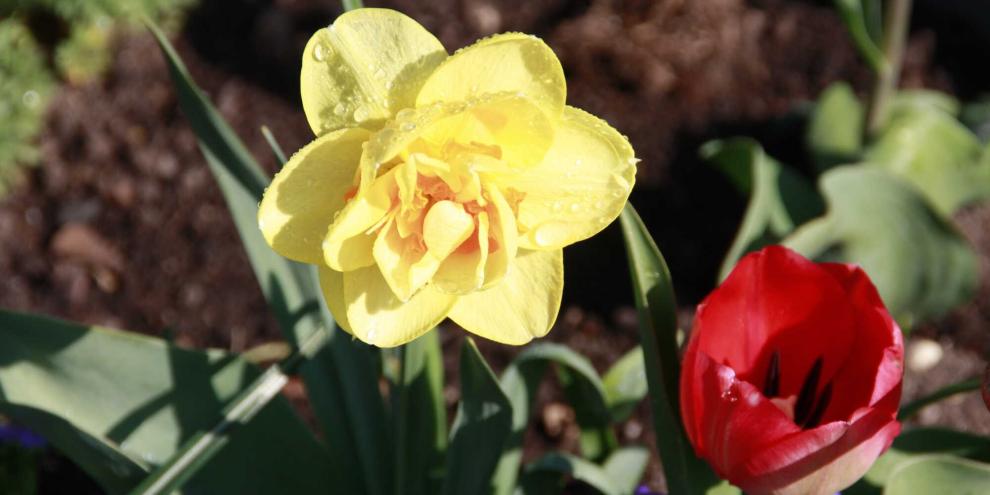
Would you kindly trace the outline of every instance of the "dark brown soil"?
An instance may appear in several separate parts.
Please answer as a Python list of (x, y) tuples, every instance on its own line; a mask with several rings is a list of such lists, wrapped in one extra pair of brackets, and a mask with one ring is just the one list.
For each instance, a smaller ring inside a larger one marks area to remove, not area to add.
[[(402, 9), (440, 37), (450, 51), (494, 31), (525, 31), (544, 37), (560, 56), (568, 78), (570, 103), (600, 115), (629, 137), (643, 162), (633, 199), (669, 261), (688, 325), (692, 306), (713, 287), (719, 262), (738, 226), (744, 203), (725, 180), (697, 158), (697, 147), (707, 139), (742, 134), (758, 137), (776, 157), (807, 171), (800, 106), (836, 79), (849, 80), (864, 95), (871, 80), (829, 4), (778, 0), (622, 0), (438, 0), (434, 1), (394, 0), (365, 3)], [(182, 345), (240, 350), (279, 338), (223, 202), (179, 109), (163, 62), (151, 37), (140, 33), (122, 36), (107, 79), (84, 87), (64, 87), (55, 98), (41, 142), (43, 162), (14, 193), (0, 201), (0, 307), (40, 312), (83, 322), (172, 337)], [(287, 151), (297, 149), (311, 139), (298, 98), (299, 53), (311, 33), (338, 14), (336, 1), (279, 0), (254, 2), (235, 9), (204, 1), (175, 41), (193, 74), (264, 166), (271, 172), (276, 164), (257, 128), (268, 124)], [(614, 225), (598, 237), (567, 250), (564, 311), (549, 339), (570, 345), (602, 371), (638, 341), (620, 233)], [(903, 84), (977, 93), (989, 89), (973, 83), (956, 53), (940, 53), (932, 26), (919, 21), (909, 45)], [(576, 427), (557, 386), (542, 388), (528, 441), (527, 459), (549, 449), (576, 450)], [(986, 326), (990, 318), (990, 284), (985, 284), (978, 300), (925, 332), (951, 343), (971, 363), (987, 350)], [(961, 223), (987, 261), (990, 257), (990, 210), (977, 209), (960, 216)], [(622, 442), (653, 444), (649, 412), (644, 404), (637, 415), (617, 431)], [(481, 349), (500, 370), (518, 350), (484, 342)], [(452, 359), (463, 336), (458, 329), (443, 329), (444, 352)], [(945, 383), (959, 375), (937, 367), (926, 376), (926, 383)], [(646, 481), (655, 488), (663, 486), (658, 462), (652, 461)], [(450, 376), (447, 398), (457, 399), (456, 381)], [(939, 417), (962, 427), (980, 423)]]

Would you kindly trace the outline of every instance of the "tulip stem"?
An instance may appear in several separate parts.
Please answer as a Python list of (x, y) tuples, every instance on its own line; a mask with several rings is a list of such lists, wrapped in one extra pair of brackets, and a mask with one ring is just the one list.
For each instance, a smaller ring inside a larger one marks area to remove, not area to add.
[(902, 66), (904, 51), (912, 6), (912, 0), (888, 0), (883, 27), (883, 44), (884, 62), (878, 72), (869, 109), (867, 131), (870, 137), (874, 137), (883, 129), (887, 122), (891, 103), (896, 91)]
[(917, 399), (909, 403), (902, 407), (898, 415), (898, 419), (902, 421), (912, 418), (925, 407), (957, 394), (970, 392), (978, 390), (982, 384), (979, 378), (972, 378), (952, 384), (946, 386), (926, 396)]

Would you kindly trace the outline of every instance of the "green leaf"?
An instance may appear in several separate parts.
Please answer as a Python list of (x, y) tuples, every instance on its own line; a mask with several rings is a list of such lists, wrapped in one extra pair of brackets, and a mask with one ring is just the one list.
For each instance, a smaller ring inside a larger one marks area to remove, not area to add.
[(943, 495), (974, 495), (990, 493), (990, 464), (983, 463), (947, 456), (923, 456), (901, 464), (892, 474), (889, 482), (883, 491), (883, 495), (912, 495), (922, 493), (937, 493)]
[[(234, 356), (218, 351), (192, 351), (173, 347), (158, 339), (96, 327), (86, 327), (36, 316), (0, 311), (0, 409), (45, 436), (89, 473), (110, 493), (125, 493), (142, 474), (139, 469), (156, 467), (170, 458), (184, 441), (209, 429), (221, 419), (221, 410), (259, 374), (257, 368)], [(286, 400), (279, 396), (267, 404), (253, 421), (239, 428), (226, 447), (186, 485), (189, 493), (227, 493), (265, 492), (321, 493), (330, 486), (329, 455), (294, 413)]]
[(738, 259), (747, 253), (778, 242), (802, 223), (820, 214), (823, 210), (822, 201), (802, 176), (783, 166), (765, 153), (759, 143), (747, 138), (737, 138), (725, 141), (715, 141), (704, 144), (701, 151), (702, 156), (730, 177), (743, 194), (750, 194), (750, 200), (740, 228), (720, 268), (720, 280), (728, 276)]
[(612, 486), (621, 494), (630, 494), (634, 492), (643, 476), (650, 457), (649, 450), (642, 447), (626, 447), (617, 450), (606, 460), (602, 467), (612, 482)]
[(978, 378), (972, 378), (947, 385), (926, 396), (914, 400), (909, 403), (902, 406), (898, 414), (898, 419), (903, 421), (912, 417), (925, 407), (958, 394), (976, 391), (980, 390), (982, 381)]
[(865, 155), (865, 163), (881, 168), (907, 180), (920, 190), (939, 212), (948, 218), (961, 207), (969, 203), (990, 197), (990, 168), (981, 162), (983, 147), (975, 135), (948, 113), (934, 108), (919, 110), (905, 111), (896, 116)]
[(439, 492), (442, 485), (444, 465), (444, 455), (447, 445), (446, 429), (447, 425), (446, 412), (443, 396), (443, 361), (437, 329), (401, 347), (399, 352), (404, 354), (400, 382), (394, 385), (393, 423), (396, 427), (396, 487), (402, 487), (397, 493), (405, 495), (431, 495)]
[(462, 347), (460, 361), (461, 401), (450, 434), (450, 447), (447, 453), (446, 474), (442, 493), (449, 495), (486, 493), (504, 446), (511, 433), (513, 414), (509, 400), (471, 338), (467, 338)]
[(604, 495), (621, 495), (629, 493), (618, 488), (609, 474), (601, 467), (580, 457), (565, 453), (551, 452), (528, 465), (524, 474), (521, 486), (523, 495), (545, 495), (551, 493), (558, 493), (567, 477), (578, 480), (592, 487)]
[(876, 72), (880, 72), (887, 63), (883, 54), (876, 42), (878, 38), (870, 28), (870, 18), (869, 14), (871, 10), (869, 4), (872, 0), (835, 0), (836, 6), (860, 54), (870, 67)]
[(954, 117), (960, 114), (961, 106), (958, 100), (950, 95), (939, 91), (922, 89), (906, 89), (898, 91), (892, 99), (890, 112), (892, 118), (897, 118), (911, 113), (920, 112), (938, 111)]
[(926, 454), (939, 454), (952, 455), (980, 461), (990, 461), (990, 438), (970, 434), (943, 428), (918, 428), (904, 432), (895, 439), (891, 448), (878, 459), (862, 479), (848, 489), (843, 491), (843, 495), (879, 495), (893, 473), (902, 463)]
[(614, 422), (623, 422), (631, 416), (637, 406), (646, 396), (648, 392), (645, 367), (642, 348), (638, 346), (631, 350), (613, 364), (603, 377), (603, 382), (607, 404)]
[(826, 170), (837, 165), (854, 162), (862, 150), (865, 120), (865, 111), (848, 83), (840, 81), (831, 85), (822, 92), (815, 107), (808, 127), (807, 144), (819, 170)]
[[(126, 493), (133, 487), (139, 484), (146, 475), (149, 468), (142, 460), (132, 458), (120, 450), (117, 444), (106, 439), (94, 437), (77, 428), (65, 419), (37, 408), (17, 405), (6, 401), (0, 392), (0, 413), (24, 425), (29, 425), (33, 430), (43, 433), (45, 438), (60, 452), (71, 460), (94, 479), (107, 493)], [(5, 487), (0, 476), (0, 492)], [(3, 370), (0, 370), (0, 382), (2, 379)], [(4, 338), (0, 334), (0, 342)]]
[(538, 343), (530, 346), (517, 357), (516, 362), (523, 366), (525, 362), (535, 360), (553, 364), (559, 381), (569, 402), (575, 411), (576, 420), (581, 430), (580, 443), (583, 456), (593, 460), (604, 459), (618, 444), (611, 427), (611, 416), (603, 384), (597, 372), (587, 358), (560, 344), (546, 343)]
[(969, 246), (956, 229), (935, 212), (912, 185), (876, 167), (842, 166), (831, 170), (821, 177), (820, 187), (829, 205), (826, 215), (805, 224), (785, 240), (784, 244), (810, 258), (857, 263), (863, 267), (879, 291), (888, 309), (908, 329), (915, 321), (940, 315), (972, 296), (976, 287), (976, 259)]
[(513, 413), (512, 434), (506, 444), (493, 479), (493, 490), (496, 495), (507, 495), (512, 493), (515, 487), (521, 461), (523, 436), (528, 425), (530, 414), (530, 404), (543, 379), (547, 367), (552, 364), (569, 402), (575, 410), (576, 419), (581, 429), (581, 452), (587, 457), (604, 459), (618, 444), (611, 427), (612, 417), (604, 386), (596, 371), (586, 358), (563, 345), (550, 343), (538, 343), (529, 346), (513, 360), (503, 373), (500, 384), (510, 401)]
[(330, 446), (332, 462), (344, 476), (334, 483), (344, 493), (383, 495), (391, 491), (391, 459), (385, 419), (384, 405), (378, 391), (378, 371), (373, 350), (337, 329), (323, 301), (314, 268), (289, 261), (273, 252), (264, 240), (257, 226), (257, 205), (269, 180), (237, 136), (194, 82), (172, 46), (157, 28), (150, 26), (166, 58), (181, 107), (196, 135), (208, 165), (223, 193), (261, 288), (286, 339), (297, 346), (316, 331), (330, 331), (329, 344), (300, 368), (315, 413)]
[(719, 482), (708, 466), (696, 457), (682, 427), (679, 404), (679, 362), (676, 338), (676, 307), (669, 270), (659, 250), (633, 207), (627, 204), (620, 217), (632, 277), (634, 298), (640, 321), (640, 333), (658, 450), (664, 466), (669, 492), (686, 495), (702, 493)]

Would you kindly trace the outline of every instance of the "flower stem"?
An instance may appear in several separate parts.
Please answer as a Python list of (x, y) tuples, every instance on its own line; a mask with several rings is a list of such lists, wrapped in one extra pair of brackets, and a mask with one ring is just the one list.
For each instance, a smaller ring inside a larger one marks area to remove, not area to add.
[(395, 427), (394, 470), (395, 468), (394, 491), (395, 495), (403, 495), (407, 484), (406, 461), (407, 425), (407, 415), (408, 387), (406, 382), (407, 378), (407, 350), (408, 344), (399, 347), (397, 351), (398, 367), (395, 387), (396, 391), (395, 402), (393, 406)]
[(342, 6), (345, 11), (348, 11), (364, 7), (362, 0), (341, 0)]
[(948, 385), (926, 396), (917, 399), (903, 406), (898, 415), (898, 419), (902, 421), (909, 419), (919, 412), (925, 407), (957, 394), (965, 393), (979, 390), (981, 383), (979, 378), (972, 378)]
[(912, 0), (888, 0), (884, 23), (883, 36), (883, 50), (885, 61), (877, 76), (868, 116), (868, 125), (867, 130), (870, 138), (875, 136), (886, 126), (891, 101), (895, 95), (902, 66), (904, 51), (912, 6)]

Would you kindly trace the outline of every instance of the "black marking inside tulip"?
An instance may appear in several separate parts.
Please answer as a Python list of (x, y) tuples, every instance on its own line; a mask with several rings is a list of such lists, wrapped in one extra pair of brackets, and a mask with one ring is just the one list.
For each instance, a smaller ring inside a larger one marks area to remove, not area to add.
[(779, 392), (780, 372), (780, 356), (778, 351), (774, 351), (771, 357), (763, 389), (763, 395), (768, 398), (776, 397)]
[[(830, 402), (832, 391), (832, 383), (827, 383), (822, 389), (821, 393), (817, 395), (818, 385), (823, 365), (823, 358), (819, 357), (813, 364), (806, 376), (797, 398), (794, 410), (794, 422), (803, 429), (810, 429), (818, 426)], [(764, 382), (763, 395), (768, 398), (778, 397), (781, 377), (780, 355), (778, 351), (773, 351)]]

